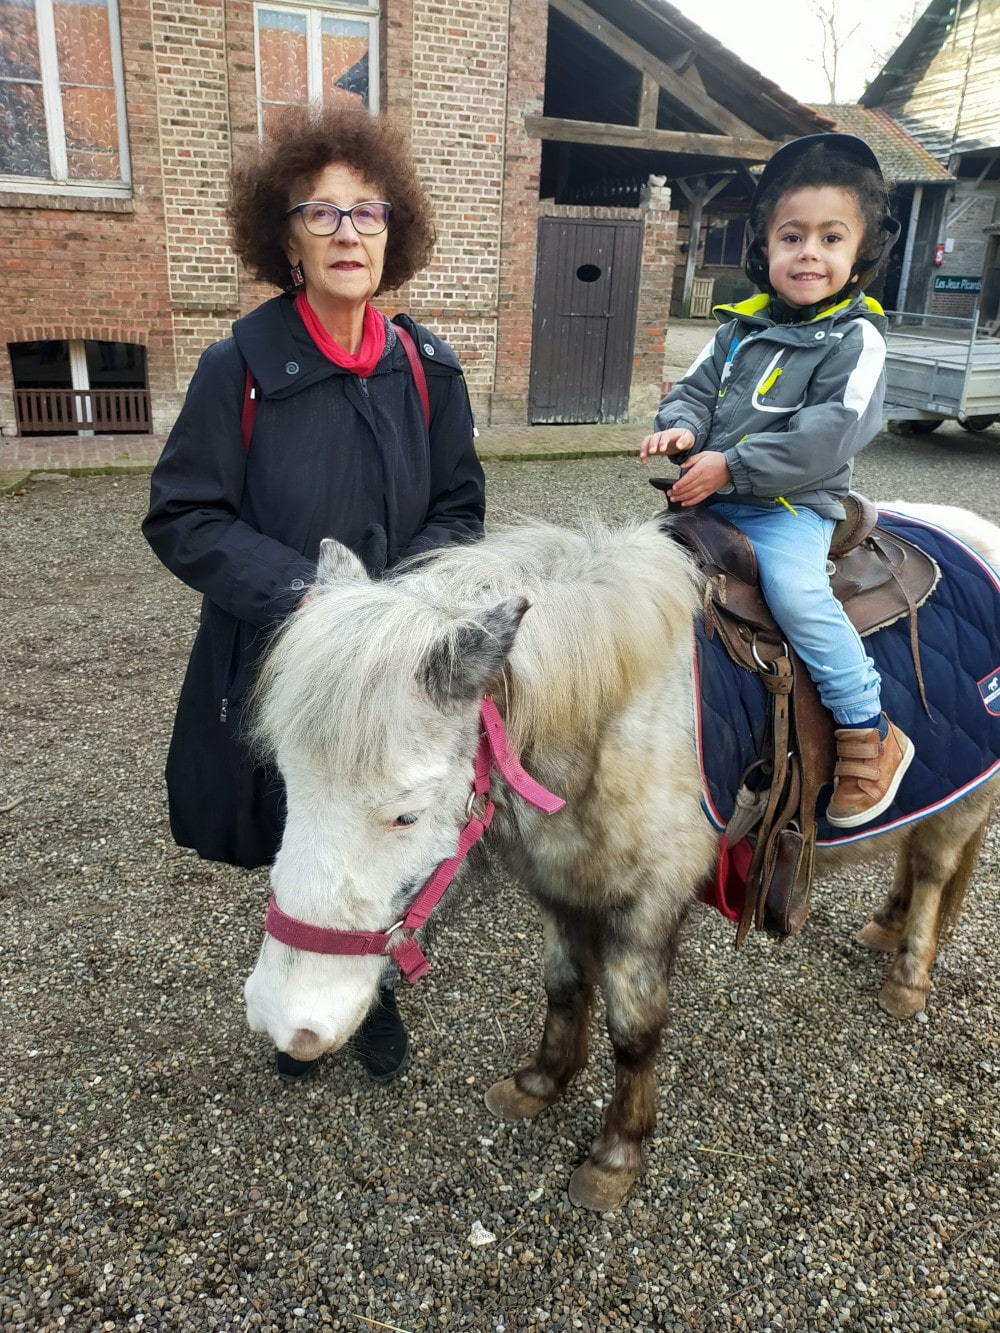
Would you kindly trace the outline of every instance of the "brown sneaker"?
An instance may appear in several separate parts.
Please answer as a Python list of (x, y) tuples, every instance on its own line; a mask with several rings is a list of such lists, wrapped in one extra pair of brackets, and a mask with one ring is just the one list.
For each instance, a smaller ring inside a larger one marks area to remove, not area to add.
[(835, 731), (839, 759), (835, 768), (835, 789), (825, 816), (829, 823), (839, 828), (851, 828), (865, 824), (884, 812), (891, 804), (914, 755), (914, 746), (905, 734), (889, 721), (887, 738), (880, 742), (878, 729), (843, 728)]

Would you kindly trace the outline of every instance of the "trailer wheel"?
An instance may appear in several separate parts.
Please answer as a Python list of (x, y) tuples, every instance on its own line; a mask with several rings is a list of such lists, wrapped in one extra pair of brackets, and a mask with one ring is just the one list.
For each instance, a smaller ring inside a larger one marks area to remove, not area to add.
[(905, 424), (908, 428), (910, 434), (928, 434), (936, 430), (941, 423), (942, 419), (938, 418), (930, 419), (922, 418), (908, 420)]
[(965, 429), (973, 433), (979, 433), (987, 430), (1000, 419), (1000, 417), (993, 415), (980, 415), (978, 416), (969, 416), (960, 420), (960, 425)]

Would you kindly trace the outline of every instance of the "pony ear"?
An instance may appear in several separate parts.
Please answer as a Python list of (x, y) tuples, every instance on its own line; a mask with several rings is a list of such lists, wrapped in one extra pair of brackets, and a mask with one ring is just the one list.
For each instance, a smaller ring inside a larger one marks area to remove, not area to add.
[(332, 538), (321, 540), (318, 561), (316, 584), (320, 585), (348, 580), (368, 580), (368, 575), (363, 563), (348, 547)]
[(425, 665), (425, 682), (430, 697), (441, 704), (478, 698), (497, 682), (510, 652), (520, 623), (530, 604), (526, 598), (518, 596), (501, 602), (479, 613), (475, 618), (460, 625), (433, 647)]

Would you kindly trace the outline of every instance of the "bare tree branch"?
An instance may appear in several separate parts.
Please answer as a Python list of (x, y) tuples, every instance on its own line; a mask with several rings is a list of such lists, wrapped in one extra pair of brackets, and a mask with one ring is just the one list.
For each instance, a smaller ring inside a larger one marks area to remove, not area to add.
[(827, 82), (830, 102), (835, 103), (839, 100), (837, 83), (842, 54), (855, 35), (863, 27), (860, 18), (850, 29), (844, 25), (842, 8), (839, 18), (834, 0), (807, 0), (807, 10), (819, 23), (821, 35), (820, 56), (812, 59), (811, 63), (818, 64)]

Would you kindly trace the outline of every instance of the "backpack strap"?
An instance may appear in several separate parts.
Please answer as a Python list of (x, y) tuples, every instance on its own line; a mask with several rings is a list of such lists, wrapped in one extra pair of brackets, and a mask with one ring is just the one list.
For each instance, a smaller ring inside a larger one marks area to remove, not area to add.
[[(425, 422), (429, 431), (431, 414), (427, 380), (421, 359), (411, 335), (404, 328), (394, 324), (394, 329), (407, 357), (422, 406)], [(241, 421), (241, 429), (245, 453), (249, 451), (255, 416), (257, 398), (259, 389), (249, 367), (247, 365)]]
[(430, 404), (426, 377), (420, 356), (413, 339), (407, 330), (394, 322), (394, 329), (408, 359), (423, 410), (426, 426), (430, 429)]

